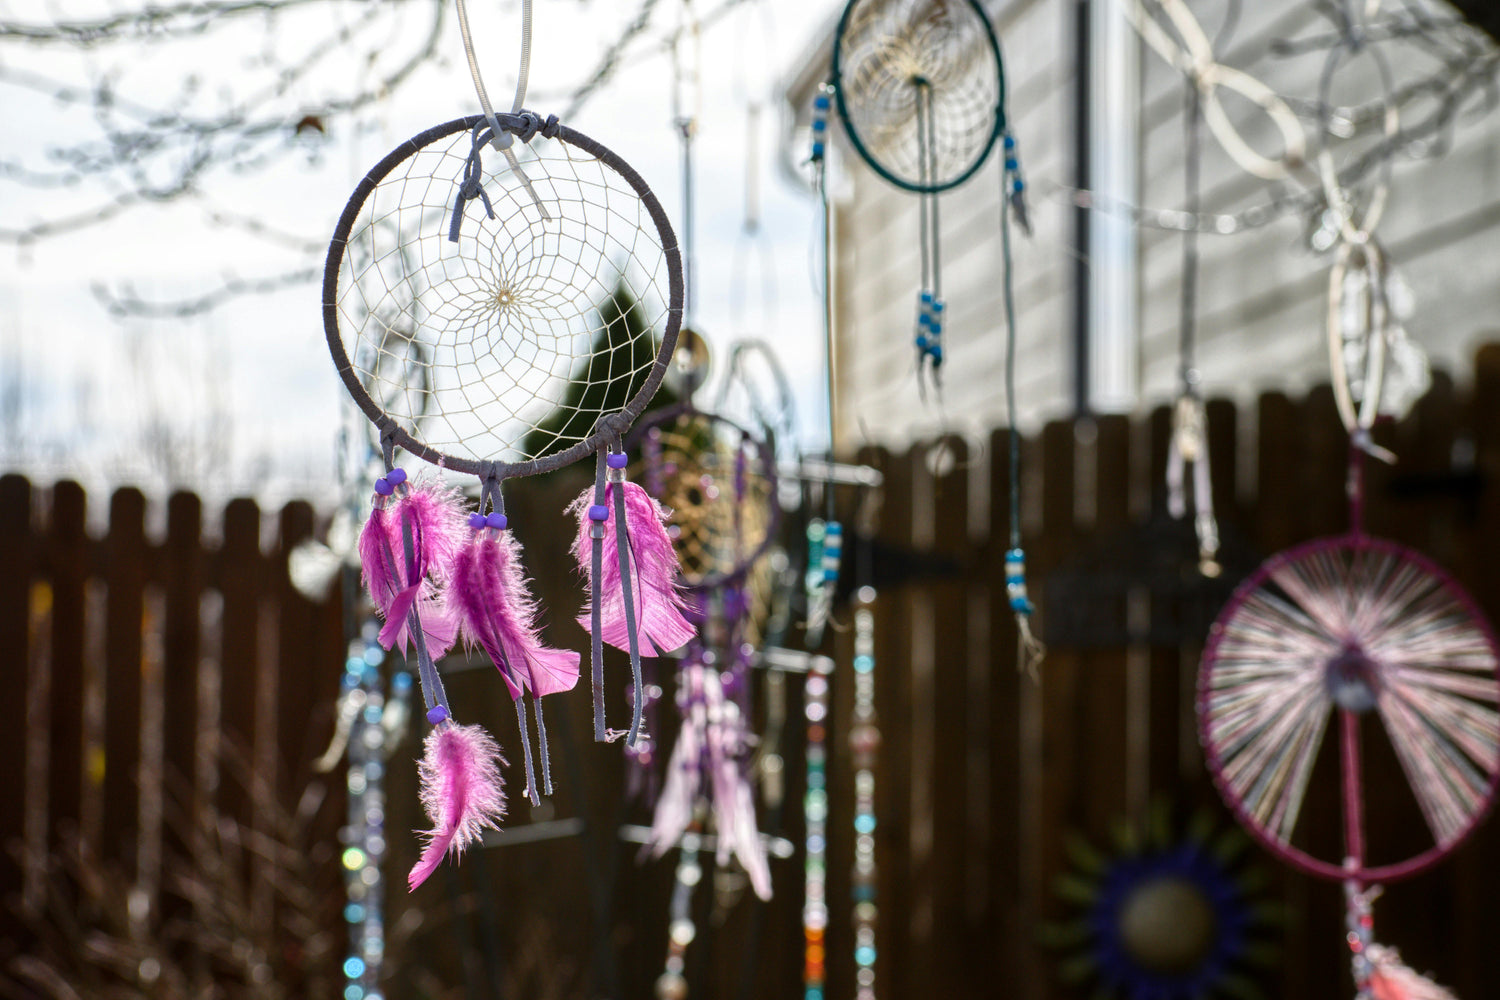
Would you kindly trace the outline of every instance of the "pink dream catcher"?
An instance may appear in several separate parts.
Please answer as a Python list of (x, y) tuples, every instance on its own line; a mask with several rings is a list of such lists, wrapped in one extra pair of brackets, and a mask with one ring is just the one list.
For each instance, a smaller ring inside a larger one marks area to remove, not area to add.
[[(575, 686), (581, 669), (578, 652), (546, 648), (502, 497), (503, 482), (596, 457), (596, 483), (573, 504), (580, 530), (573, 548), (593, 595), (580, 623), (591, 632), (596, 739), (637, 738), (641, 728), (640, 649), (673, 650), (693, 636), (676, 585), (678, 565), (659, 507), (640, 486), (626, 481), (623, 437), (658, 388), (676, 340), (683, 302), (681, 257), (666, 215), (644, 180), (615, 153), (576, 131), (525, 112), (460, 118), (429, 129), (394, 149), (360, 182), (340, 217), (327, 257), (322, 311), (329, 350), (347, 390), (379, 431), (386, 465), (359, 546), (370, 597), (385, 619), (380, 643), (415, 655), (431, 729), (420, 766), (422, 802), (434, 826), (408, 883), (414, 890), (449, 853), (459, 854), (499, 821), (504, 810), (499, 747), (481, 727), (456, 723), (435, 662), (461, 638), (491, 657), (515, 705), (529, 797), (539, 803), (525, 703), (530, 694), (539, 747), (542, 790), (552, 792), (540, 698)], [(629, 733), (605, 729), (601, 664), (603, 643), (629, 650), (638, 695)], [(414, 483), (394, 461), (397, 447), (450, 472), (479, 478), (479, 509), (468, 510), (460, 494), (435, 477)], [(624, 289), (650, 322), (634, 325), (606, 305)], [(504, 151), (505, 159), (482, 156), (488, 145)]]
[[(1317, 539), (1271, 557), (1241, 584), (1212, 627), (1199, 674), (1198, 707), (1200, 737), (1215, 784), (1242, 824), (1271, 852), (1297, 870), (1345, 884), (1354, 977), (1361, 1000), (1451, 1000), (1452, 995), (1403, 966), (1395, 952), (1374, 942), (1371, 906), (1381, 884), (1417, 875), (1444, 859), (1481, 823), (1496, 797), (1500, 774), (1500, 644), (1471, 597), (1431, 560), (1400, 545), (1365, 534), (1362, 527), (1363, 453), (1356, 444), (1350, 462), (1351, 530), (1347, 535)], [(1431, 838), (1431, 846), (1401, 859), (1370, 859), (1367, 847), (1361, 753), (1365, 718), (1375, 719), (1395, 754)], [(1343, 859), (1315, 855), (1298, 820), (1327, 728), (1335, 718), (1342, 794)]]

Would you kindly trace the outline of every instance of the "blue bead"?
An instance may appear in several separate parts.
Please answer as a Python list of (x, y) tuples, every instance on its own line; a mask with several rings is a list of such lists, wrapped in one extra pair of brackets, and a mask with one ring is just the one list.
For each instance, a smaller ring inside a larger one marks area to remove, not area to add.
[(934, 320), (930, 325), (930, 327), (935, 336), (940, 336), (942, 331), (942, 325)]
[(588, 515), (591, 521), (602, 522), (608, 519), (609, 515), (609, 508), (603, 505), (591, 505), (588, 510)]
[(1016, 146), (1016, 141), (1013, 135), (1008, 133), (1003, 136), (1003, 146), (1006, 151), (1013, 150)]
[(854, 824), (856, 832), (863, 834), (870, 834), (876, 829), (876, 822), (875, 817), (871, 814), (862, 814), (856, 817)]
[(925, 335), (918, 335), (915, 339), (915, 343), (918, 348), (925, 350), (930, 342)]
[(825, 529), (826, 535), (831, 535), (838, 536), (842, 534), (842, 527), (840, 522), (833, 521), (835, 522), (828, 522)]
[(838, 572), (837, 568), (828, 568), (823, 571), (823, 577), (826, 582), (832, 582), (838, 580)]
[(407, 481), (407, 474), (404, 469), (398, 467), (392, 469), (387, 473), (385, 478), (391, 483), (395, 485), (401, 485)]
[(1030, 614), (1034, 610), (1031, 601), (1023, 596), (1010, 599), (1010, 603), (1013, 611), (1025, 614)]
[(812, 121), (811, 126), (814, 132), (823, 132), (827, 129), (827, 124), (826, 120), (819, 118)]
[(391, 496), (394, 491), (394, 486), (385, 478), (383, 477), (376, 480), (374, 488), (376, 493), (381, 496), (386, 497)]
[(820, 93), (815, 96), (813, 103), (816, 109), (827, 111), (831, 104), (830, 97), (825, 93)]
[(945, 302), (942, 300), (934, 300), (932, 304), (932, 309), (934, 313), (941, 313), (945, 308)]
[(449, 718), (449, 713), (447, 708), (442, 705), (436, 705), (427, 711), (426, 717), (430, 724), (436, 725)]
[(1005, 169), (1011, 171), (1017, 171), (1019, 166), (1017, 159), (1008, 156), (1004, 161)]
[(927, 290), (920, 293), (920, 300), (925, 305), (931, 305), (934, 300), (933, 294)]
[(497, 530), (502, 530), (506, 528), (508, 524), (508, 518), (503, 514), (496, 511), (489, 514), (485, 519), (488, 527)]
[(1017, 194), (1022, 193), (1025, 187), (1023, 179), (1017, 178), (1013, 180), (1012, 191)]
[(825, 151), (824, 143), (820, 141), (815, 141), (812, 146), (812, 154), (814, 158), (821, 158)]
[(938, 345), (934, 345), (930, 351), (934, 366), (942, 365), (943, 357), (943, 352), (942, 347)]
[(468, 518), (468, 522), (471, 528), (478, 530), (484, 528), (487, 522), (485, 515), (475, 512), (469, 514)]

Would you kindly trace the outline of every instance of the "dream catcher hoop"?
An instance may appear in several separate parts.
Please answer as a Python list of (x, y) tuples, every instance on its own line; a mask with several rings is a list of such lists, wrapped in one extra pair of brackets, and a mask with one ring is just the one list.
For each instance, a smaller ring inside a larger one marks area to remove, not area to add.
[[(1272, 852), (1301, 871), (1330, 879), (1384, 882), (1416, 875), (1446, 857), (1484, 819), (1500, 787), (1500, 644), (1470, 596), (1434, 563), (1414, 551), (1356, 530), (1345, 536), (1318, 539), (1271, 557), (1241, 585), (1214, 625), (1204, 656), (1199, 688), (1200, 732), (1214, 781), (1243, 824)], [(1433, 846), (1412, 857), (1373, 864), (1365, 857), (1360, 766), (1360, 716), (1372, 712), (1381, 721), (1433, 838)], [(1293, 843), (1303, 798), (1328, 724), (1337, 713), (1344, 807), (1345, 861), (1317, 858)]]
[(844, 10), (834, 41), (833, 69), (836, 104), (848, 137), (861, 158), (884, 179), (910, 192), (931, 194), (957, 187), (979, 170), (1005, 127), (1003, 74), (999, 44), (987, 16), (975, 0), (852, 0)]
[[(531, 144), (534, 157), (519, 171), (486, 172), (480, 151), (493, 138), (483, 114), (456, 119), (413, 136), (376, 165), (357, 186), (338, 222), (325, 265), (323, 311), (326, 339), (337, 370), (358, 406), (393, 444), (445, 469), (500, 480), (553, 471), (594, 453), (631, 426), (659, 387), (675, 345), (683, 306), (682, 260), (661, 203), (632, 167), (598, 142), (566, 126), (525, 113), (496, 115), (506, 133)], [(639, 331), (612, 328), (597, 307), (619, 285), (662, 323), (660, 344), (641, 344)], [(568, 423), (574, 435), (538, 426), (543, 416), (566, 406), (581, 417)], [(463, 225), (477, 199), (489, 218)], [(616, 396), (624, 400), (615, 410), (605, 404)]]

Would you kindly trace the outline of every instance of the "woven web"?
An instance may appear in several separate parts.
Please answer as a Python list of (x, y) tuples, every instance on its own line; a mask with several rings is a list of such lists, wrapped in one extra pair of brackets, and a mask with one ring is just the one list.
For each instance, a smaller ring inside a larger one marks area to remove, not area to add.
[(540, 207), (497, 151), (485, 148), (483, 186), (497, 217), (489, 220), (479, 199), (466, 202), (459, 242), (448, 241), (449, 222), (471, 144), (470, 133), (462, 130), (427, 145), (398, 165), (370, 192), (349, 234), (336, 294), (341, 339), (355, 372), (376, 404), (417, 440), (450, 456), (481, 461), (519, 462), (552, 454), (590, 435), (597, 417), (621, 408), (647, 380), (667, 318), (668, 265), (657, 230), (637, 192), (612, 167), (560, 140), (535, 136), (520, 158)]
[[(969, 0), (856, 0), (846, 16), (840, 42), (837, 86), (847, 126), (871, 165), (909, 186), (934, 189), (949, 185), (964, 177), (985, 158), (994, 140), (1001, 99), (1001, 72), (987, 21)], [(926, 115), (923, 92), (930, 91), (933, 139), (930, 174), (924, 172), (918, 113)]]
[(748, 569), (765, 549), (775, 522), (774, 480), (760, 442), (728, 422), (690, 410), (672, 419), (646, 426), (640, 449), (640, 466), (634, 477), (672, 512), (668, 527), (681, 563), (683, 580), (689, 587), (711, 587)]
[(1315, 760), (1336, 705), (1333, 695), (1354, 650), (1364, 684), (1437, 845), (1449, 847), (1467, 832), (1488, 803), (1500, 756), (1500, 691), (1495, 647), (1448, 582), (1404, 556), (1398, 548), (1338, 543), (1314, 548), (1283, 562), (1222, 623), (1223, 633), (1214, 656), (1204, 664), (1204, 746), (1218, 759), (1220, 780), (1252, 822), (1277, 843), (1290, 843)]

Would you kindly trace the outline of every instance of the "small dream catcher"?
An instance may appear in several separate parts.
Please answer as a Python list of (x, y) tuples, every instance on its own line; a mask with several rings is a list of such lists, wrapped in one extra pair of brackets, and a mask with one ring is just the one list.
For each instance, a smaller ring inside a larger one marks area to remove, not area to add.
[[(596, 483), (573, 507), (581, 526), (574, 552), (589, 577), (592, 597), (582, 622), (592, 635), (596, 739), (640, 733), (639, 706), (628, 734), (611, 734), (603, 725), (602, 644), (628, 649), (638, 685), (640, 644), (673, 649), (691, 635), (676, 588), (676, 561), (656, 504), (624, 476), (623, 437), (659, 385), (678, 333), (683, 291), (680, 254), (665, 214), (644, 180), (617, 155), (587, 136), (530, 112), (459, 118), (420, 133), (390, 153), (360, 182), (338, 222), (325, 269), (323, 311), (329, 350), (351, 396), (377, 428), (389, 472), (376, 482), (374, 509), (359, 542), (366, 582), (386, 622), (379, 639), (386, 648), (414, 648), (431, 730), (421, 768), (424, 805), (436, 826), (409, 883), (419, 885), (450, 850), (457, 854), (503, 814), (498, 747), (480, 727), (456, 725), (434, 662), (460, 638), (490, 654), (516, 704), (530, 798), (539, 802), (524, 701), (530, 694), (541, 754), (541, 789), (551, 792), (540, 698), (575, 685), (581, 657), (542, 644), (517, 544), (503, 512), (502, 484), (509, 479), (554, 470), (592, 454), (597, 460)], [(466, 513), (459, 494), (436, 479), (413, 483), (394, 461), (397, 447), (446, 470), (480, 479), (480, 509)], [(652, 315), (651, 325), (623, 323), (605, 307), (622, 287)], [(498, 171), (483, 155), (489, 145), (504, 147)], [(524, 165), (510, 148), (516, 139), (527, 146)], [(649, 331), (660, 323), (660, 345)]]
[(914, 339), (921, 387), (929, 377), (936, 387), (944, 358), (944, 314), (938, 193), (957, 187), (979, 170), (1005, 129), (1003, 65), (998, 42), (988, 18), (975, 0), (852, 0), (843, 12), (833, 47), (832, 86), (838, 112), (850, 141), (861, 158), (884, 180), (920, 196), (921, 282)]
[[(1362, 532), (1362, 453), (1354, 444), (1350, 465), (1351, 532), (1315, 540), (1271, 557), (1240, 585), (1210, 632), (1199, 677), (1198, 709), (1201, 741), (1217, 788), (1243, 824), (1274, 854), (1300, 871), (1345, 883), (1355, 981), (1361, 998), (1446, 997), (1446, 992), (1404, 992), (1423, 980), (1400, 964), (1394, 951), (1374, 943), (1370, 906), (1381, 884), (1416, 875), (1444, 859), (1478, 827), (1494, 801), (1500, 776), (1500, 653), (1493, 630), (1468, 594), (1434, 563), (1414, 551)], [(1377, 724), (1399, 763), (1413, 803), (1430, 833), (1431, 844), (1411, 856), (1371, 858), (1367, 845), (1362, 748)], [(1298, 823), (1329, 723), (1336, 718), (1343, 811), (1342, 857)]]

